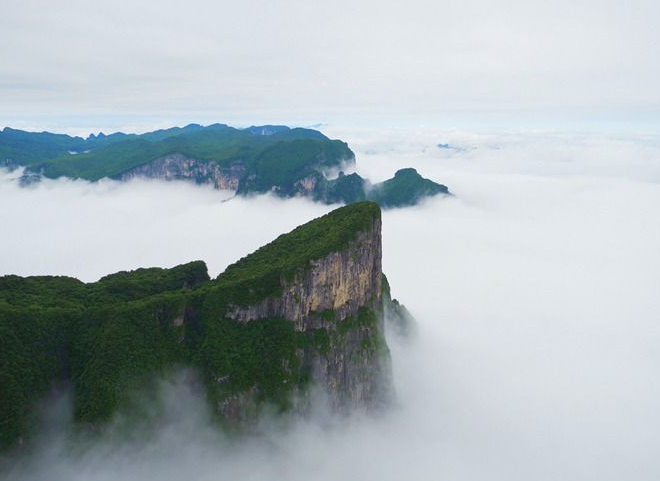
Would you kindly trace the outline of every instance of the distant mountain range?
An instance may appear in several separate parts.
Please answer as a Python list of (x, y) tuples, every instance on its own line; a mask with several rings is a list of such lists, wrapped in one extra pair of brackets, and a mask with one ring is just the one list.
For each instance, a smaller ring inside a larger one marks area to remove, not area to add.
[(271, 192), (283, 197), (304, 196), (326, 203), (350, 203), (370, 199), (385, 207), (397, 207), (417, 204), (424, 197), (450, 193), (447, 187), (424, 178), (412, 168), (402, 169), (390, 180), (375, 185), (355, 173), (346, 175), (345, 170), (355, 167), (355, 155), (344, 141), (330, 139), (317, 130), (276, 125), (265, 125), (239, 129), (223, 124), (202, 125), (190, 124), (184, 127), (174, 127), (141, 134), (114, 133), (109, 135), (101, 133), (84, 138), (46, 132), (28, 132), (7, 127), (0, 132), (0, 164), (10, 168), (25, 167), (23, 182), (29, 183), (44, 178), (68, 177), (96, 181), (103, 178), (126, 180), (137, 177), (171, 180), (189, 180), (201, 184), (212, 183), (216, 188), (235, 190), (240, 196)]

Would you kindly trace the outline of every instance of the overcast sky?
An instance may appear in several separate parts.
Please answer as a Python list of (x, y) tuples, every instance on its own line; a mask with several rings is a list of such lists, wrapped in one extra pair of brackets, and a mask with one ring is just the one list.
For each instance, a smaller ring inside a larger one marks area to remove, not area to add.
[(655, 0), (610, 1), (564, 0), (495, 0), (319, 1), (309, 0), (173, 1), (167, 0), (86, 2), (73, 0), (2, 0), (0, 20), (0, 124), (32, 128), (47, 127), (65, 129), (102, 126), (137, 129), (190, 121), (226, 121), (238, 124), (277, 122), (300, 124), (323, 122), (404, 124), (479, 120), (494, 123), (515, 117), (525, 122), (567, 119), (657, 123), (660, 115), (660, 58), (656, 49), (660, 42), (660, 3)]

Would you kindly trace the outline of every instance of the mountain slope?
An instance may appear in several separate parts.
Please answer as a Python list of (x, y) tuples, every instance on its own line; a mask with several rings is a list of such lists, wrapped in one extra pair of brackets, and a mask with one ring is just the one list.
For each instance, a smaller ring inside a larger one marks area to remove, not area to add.
[(310, 408), (310, 388), (317, 386), (335, 411), (372, 409), (387, 401), (390, 391), (390, 360), (383, 330), (383, 313), (391, 299), (383, 297), (381, 262), (381, 222), (379, 206), (365, 202), (343, 207), (293, 230), (227, 268), (216, 280), (209, 280), (204, 263), (195, 262), (169, 269), (152, 268), (114, 274), (89, 285), (68, 277), (0, 277), (0, 424), (0, 445), (11, 446), (31, 433), (33, 405), (55, 383), (73, 385), (74, 417), (78, 423), (99, 427), (110, 421), (118, 410), (131, 411), (131, 392), (153, 388), (153, 380), (179, 366), (190, 366), (199, 372), (205, 383), (210, 406), (220, 421), (234, 426), (252, 422), (266, 405), (281, 411), (303, 412)]
[[(326, 203), (348, 203), (371, 199), (384, 207), (399, 207), (413, 205), (425, 197), (448, 193), (447, 187), (422, 177), (413, 169), (402, 169), (391, 180), (374, 185), (357, 174), (344, 175), (343, 171), (355, 166), (355, 156), (346, 143), (328, 138), (316, 130), (273, 125), (255, 126), (238, 130), (221, 123), (205, 126), (191, 124), (182, 128), (174, 127), (138, 135), (121, 133), (92, 135), (86, 139), (47, 133), (32, 133), (6, 128), (0, 134), (0, 161), (11, 168), (25, 165), (26, 172), (21, 181), (25, 184), (39, 180), (40, 176), (78, 178), (94, 181), (109, 178), (125, 181), (135, 178), (193, 181), (200, 184), (212, 184), (215, 188), (233, 190), (242, 195), (273, 193), (282, 197), (304, 196)], [(327, 172), (341, 172), (337, 179), (326, 178)]]
[(428, 179), (423, 178), (414, 168), (399, 169), (393, 178), (375, 185), (367, 191), (367, 199), (379, 203), (383, 208), (411, 206), (416, 204), (422, 199), (426, 197), (431, 197), (440, 194), (449, 194), (448, 188), (444, 185), (438, 184)]

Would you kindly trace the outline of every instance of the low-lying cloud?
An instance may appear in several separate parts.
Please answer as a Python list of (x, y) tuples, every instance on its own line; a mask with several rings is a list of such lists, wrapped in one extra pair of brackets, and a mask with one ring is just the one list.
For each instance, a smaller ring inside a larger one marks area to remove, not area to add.
[[(398, 405), (381, 417), (340, 421), (301, 420), (283, 431), (274, 428), (235, 445), (208, 427), (204, 405), (186, 383), (175, 382), (163, 390), (170, 414), (150, 438), (116, 445), (102, 439), (72, 453), (58, 436), (46, 437), (34, 454), (11, 473), (8, 478), (64, 480), (149, 479), (422, 480), (655, 480), (659, 478), (660, 384), (660, 299), (657, 293), (660, 268), (660, 142), (657, 137), (619, 138), (595, 135), (524, 133), (491, 135), (433, 130), (385, 130), (376, 132), (354, 131), (342, 133), (357, 153), (358, 171), (376, 181), (390, 177), (397, 168), (413, 165), (425, 176), (448, 185), (457, 197), (432, 199), (417, 207), (384, 213), (384, 266), (395, 294), (419, 320), (418, 338), (405, 346), (390, 338)], [(122, 185), (110, 182), (49, 181), (21, 190), (6, 172), (0, 182), (0, 270), (2, 274), (69, 274), (89, 281), (113, 271), (153, 265), (169, 266), (195, 259), (205, 259), (213, 276), (235, 260), (283, 232), (332, 208), (300, 199), (284, 201), (268, 197), (222, 201), (227, 195), (194, 185), (139, 181)], [(437, 143), (448, 143), (460, 149), (438, 149)]]

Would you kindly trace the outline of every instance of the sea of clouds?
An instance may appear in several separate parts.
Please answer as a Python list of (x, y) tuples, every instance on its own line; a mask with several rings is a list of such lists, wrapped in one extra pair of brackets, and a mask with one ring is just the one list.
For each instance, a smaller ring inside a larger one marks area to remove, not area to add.
[[(382, 416), (333, 420), (321, 415), (285, 428), (266, 426), (260, 434), (237, 443), (210, 429), (205, 404), (187, 381), (192, 372), (162, 382), (165, 411), (158, 429), (119, 443), (107, 438), (84, 444), (66, 441), (67, 397), (44, 400), (52, 424), (29, 456), (6, 472), (2, 479), (93, 480), (212, 480), (219, 479), (282, 480), (563, 480), (656, 480), (660, 478), (660, 295), (660, 136), (539, 132), (479, 133), (425, 128), (360, 130), (329, 126), (326, 133), (347, 140), (357, 155), (357, 172), (376, 182), (390, 177), (399, 167), (415, 167), (426, 177), (447, 184), (456, 197), (430, 199), (418, 207), (386, 211), (383, 217), (384, 266), (394, 293), (419, 321), (416, 339), (406, 342), (390, 337), (398, 404)], [(247, 199), (185, 183), (48, 180), (22, 189), (16, 180), (19, 172), (0, 173), (0, 274), (62, 274), (93, 281), (108, 273), (145, 266), (170, 266), (197, 259), (205, 259), (212, 275), (282, 233), (333, 208), (300, 199), (283, 200), (265, 196)]]

